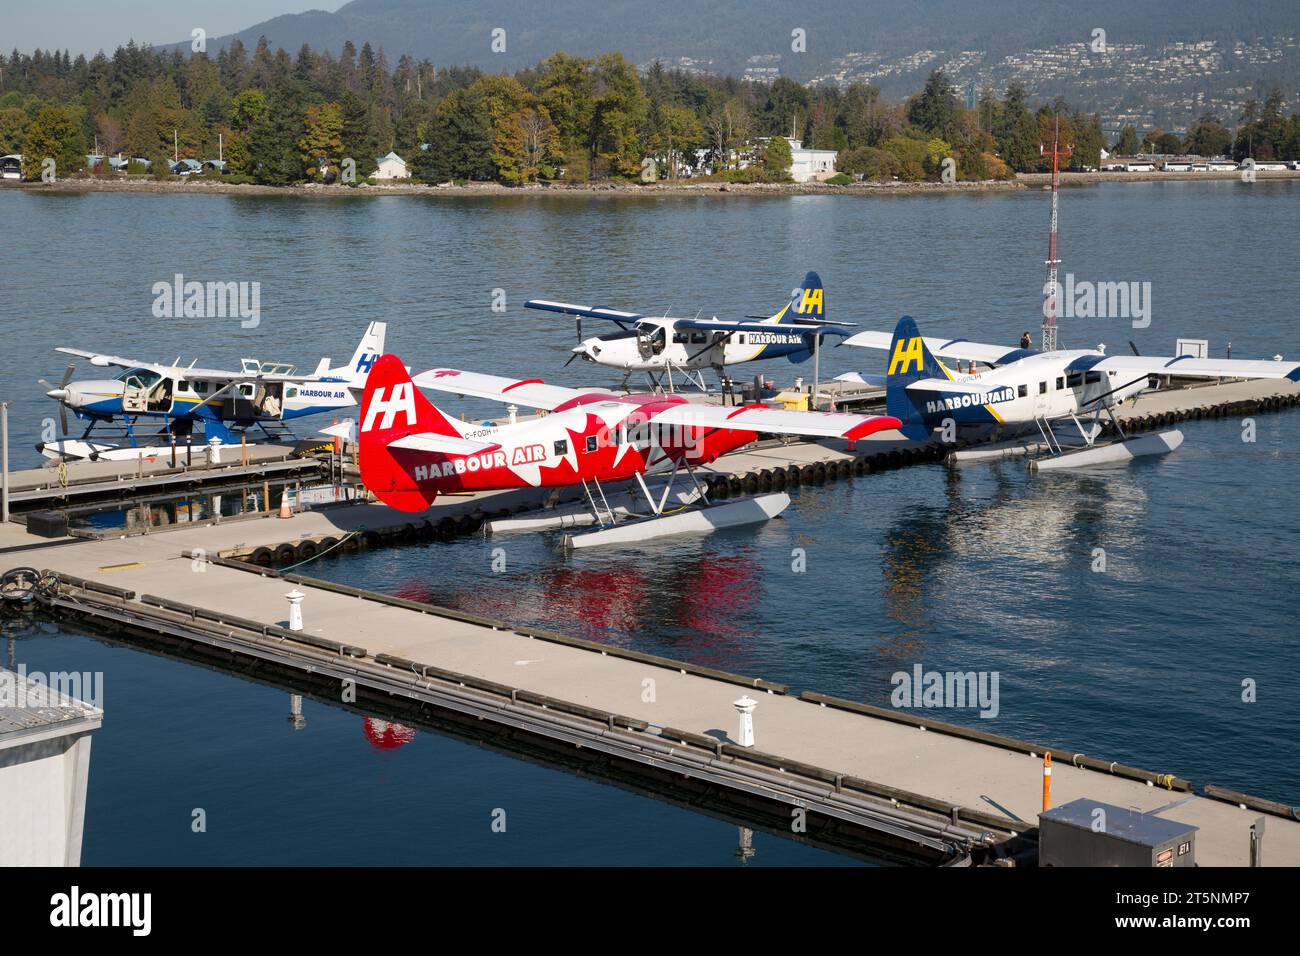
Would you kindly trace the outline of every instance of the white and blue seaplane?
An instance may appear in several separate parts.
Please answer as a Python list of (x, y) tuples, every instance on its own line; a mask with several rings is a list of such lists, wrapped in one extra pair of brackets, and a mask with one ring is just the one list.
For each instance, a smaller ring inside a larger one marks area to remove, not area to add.
[[(1114, 414), (1114, 407), (1148, 389), (1164, 377), (1219, 379), (1283, 379), (1300, 382), (1300, 362), (1106, 354), (1097, 350), (1059, 350), (1043, 352), (956, 339), (923, 338), (912, 318), (904, 315), (892, 333), (864, 331), (847, 338), (843, 344), (886, 351), (890, 359), (885, 377), (853, 373), (837, 376), (837, 380), (886, 386), (886, 412), (902, 421), (902, 433), (913, 440), (928, 440), (937, 429), (950, 442), (969, 429), (1032, 438), (954, 454), (958, 460), (1019, 454), (1031, 455), (1032, 467), (1041, 470), (1120, 462), (1136, 457), (1171, 452), (1184, 441), (1181, 432), (1173, 430), (1129, 438)], [(1119, 440), (1101, 442), (1102, 415), (1107, 415)], [(1059, 438), (1055, 429), (1073, 424), (1081, 441)], [(958, 370), (950, 369), (942, 360), (954, 361)]]
[[(74, 380), (77, 363), (69, 363), (58, 385), (40, 379), (48, 397), (58, 402), (61, 433), (35, 446), (44, 456), (58, 460), (128, 458), (158, 450), (158, 446), (191, 444), (198, 425), (203, 431), (203, 442), (237, 443), (255, 428), (265, 440), (285, 440), (290, 434), (285, 423), (301, 417), (341, 411), (357, 405), (352, 389), (362, 387), (370, 367), (384, 351), (386, 322), (371, 322), (348, 363), (334, 367), (326, 356), (310, 374), (296, 373), (294, 365), (244, 358), (238, 371), (182, 366), (179, 359), (170, 365), (64, 347), (55, 350), (83, 359), (96, 368), (121, 368), (112, 378)], [(79, 437), (69, 436), (70, 413), (87, 425)], [(97, 428), (114, 430), (108, 441), (92, 434)]]

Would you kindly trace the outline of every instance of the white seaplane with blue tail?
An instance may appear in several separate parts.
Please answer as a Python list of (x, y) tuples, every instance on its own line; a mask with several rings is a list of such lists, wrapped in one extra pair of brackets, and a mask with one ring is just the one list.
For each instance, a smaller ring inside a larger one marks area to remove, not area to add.
[[(267, 441), (290, 437), (285, 423), (305, 416), (344, 411), (357, 405), (353, 390), (363, 388), (368, 371), (385, 348), (386, 322), (371, 322), (348, 363), (333, 367), (328, 357), (322, 358), (312, 373), (298, 374), (293, 365), (243, 358), (239, 371), (182, 366), (179, 359), (170, 365), (64, 347), (55, 350), (83, 359), (96, 368), (121, 368), (113, 378), (75, 380), (76, 363), (69, 363), (59, 384), (41, 380), (48, 397), (58, 402), (61, 434), (35, 446), (44, 456), (62, 460), (130, 457), (172, 442), (182, 446), (192, 442), (196, 425), (201, 427), (204, 441), (238, 442), (256, 428)], [(70, 413), (87, 426), (79, 437), (69, 436)], [(91, 433), (106, 427), (114, 430), (111, 441), (96, 440)]]
[[(842, 381), (886, 386), (886, 412), (902, 421), (902, 433), (913, 440), (928, 440), (937, 429), (950, 441), (972, 426), (979, 432), (1029, 433), (1038, 437), (1032, 446), (1020, 442), (1003, 451), (1016, 454), (1047, 453), (1033, 460), (1036, 470), (1107, 463), (1172, 451), (1182, 443), (1182, 433), (1175, 430), (1128, 439), (1114, 414), (1114, 407), (1150, 388), (1162, 377), (1218, 379), (1283, 379), (1300, 382), (1300, 362), (1107, 354), (1099, 350), (1059, 350), (1043, 352), (956, 339), (922, 338), (912, 317), (903, 316), (892, 333), (868, 331), (851, 336), (842, 344), (888, 351), (889, 363), (885, 377), (850, 372), (836, 377)], [(1082, 439), (1082, 446), (1061, 442), (1052, 426), (1074, 423)], [(1100, 443), (1102, 414), (1107, 414), (1121, 441)], [(992, 457), (1000, 450), (957, 452), (957, 458)], [(954, 361), (958, 370), (950, 369), (942, 360)]]
[[(568, 362), (577, 358), (624, 372), (625, 379), (634, 372), (645, 372), (657, 391), (665, 378), (671, 391), (673, 371), (679, 373), (704, 391), (703, 370), (711, 368), (720, 376), (724, 367), (760, 360), (782, 358), (801, 364), (819, 353), (823, 336), (849, 336), (848, 323), (830, 322), (826, 317), (825, 289), (817, 272), (807, 272), (800, 287), (793, 289), (786, 304), (772, 316), (748, 316), (742, 319), (656, 317), (632, 312), (537, 299), (526, 301), (525, 308), (574, 316), (580, 341)], [(593, 318), (618, 325), (618, 331), (582, 339), (582, 318)]]

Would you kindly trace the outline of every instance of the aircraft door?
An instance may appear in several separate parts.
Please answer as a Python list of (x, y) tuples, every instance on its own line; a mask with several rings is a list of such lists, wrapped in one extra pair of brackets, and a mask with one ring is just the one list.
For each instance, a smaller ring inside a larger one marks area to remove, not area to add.
[(1049, 418), (1053, 416), (1052, 402), (1053, 386), (1053, 381), (1050, 377), (1044, 380), (1032, 381), (1029, 386), (1032, 394), (1032, 402), (1033, 414), (1039, 418)]
[(241, 383), (236, 388), (231, 399), (231, 417), (236, 420), (248, 420), (257, 417), (256, 405), (257, 387), (254, 383)]
[(148, 391), (146, 402), (148, 411), (157, 414), (166, 414), (171, 412), (174, 401), (174, 381), (169, 377), (163, 376)]
[(149, 390), (137, 375), (128, 375), (123, 381), (123, 394), (122, 401), (123, 411), (127, 413), (141, 413), (148, 410), (148, 400)]
[(645, 361), (649, 361), (663, 352), (667, 344), (667, 337), (665, 328), (661, 326), (656, 326), (650, 329), (638, 330), (637, 339), (639, 356)]

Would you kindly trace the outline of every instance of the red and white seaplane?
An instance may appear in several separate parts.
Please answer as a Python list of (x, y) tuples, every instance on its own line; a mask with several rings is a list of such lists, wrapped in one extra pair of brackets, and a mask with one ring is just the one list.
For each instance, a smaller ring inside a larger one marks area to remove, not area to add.
[[(756, 404), (730, 408), (690, 403), (679, 395), (615, 394), (550, 386), (537, 379), (519, 380), (440, 367), (411, 377), (399, 358), (389, 353), (379, 358), (368, 375), (362, 397), (359, 435), (361, 476), (365, 486), (387, 505), (408, 512), (425, 510), (439, 494), (530, 488), (583, 486), (591, 515), (581, 523), (598, 525), (597, 529), (565, 537), (567, 547), (636, 542), (672, 534), (704, 531), (767, 520), (781, 513), (791, 501), (783, 492), (711, 504), (692, 470), (755, 440), (762, 433), (846, 439), (850, 448), (857, 439), (901, 426), (897, 417), (789, 411)], [(439, 411), (419, 390), (428, 389), (538, 409), (549, 413), (533, 419), (498, 425), (467, 424)], [(648, 507), (612, 508), (602, 483), (635, 480)], [(674, 495), (672, 485), (680, 470), (687, 473), (694, 488)], [(651, 494), (646, 475), (667, 475), (660, 494)], [(322, 431), (351, 439), (354, 423), (348, 422)]]

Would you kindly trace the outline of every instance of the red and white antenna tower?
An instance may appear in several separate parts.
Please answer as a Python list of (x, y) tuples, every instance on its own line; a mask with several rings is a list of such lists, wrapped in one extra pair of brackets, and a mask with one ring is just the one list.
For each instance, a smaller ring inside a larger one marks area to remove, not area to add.
[[(1059, 158), (1072, 156), (1072, 147), (1067, 145), (1063, 150), (1059, 144), (1059, 117), (1056, 117), (1052, 147), (1051, 213), (1047, 264), (1048, 270), (1047, 294), (1044, 310), (1044, 320), (1041, 327), (1040, 347), (1043, 352), (1058, 350), (1057, 325), (1057, 268), (1061, 261), (1058, 257), (1058, 203), (1059, 181)], [(1048, 155), (1044, 146), (1040, 143), (1040, 154)]]

